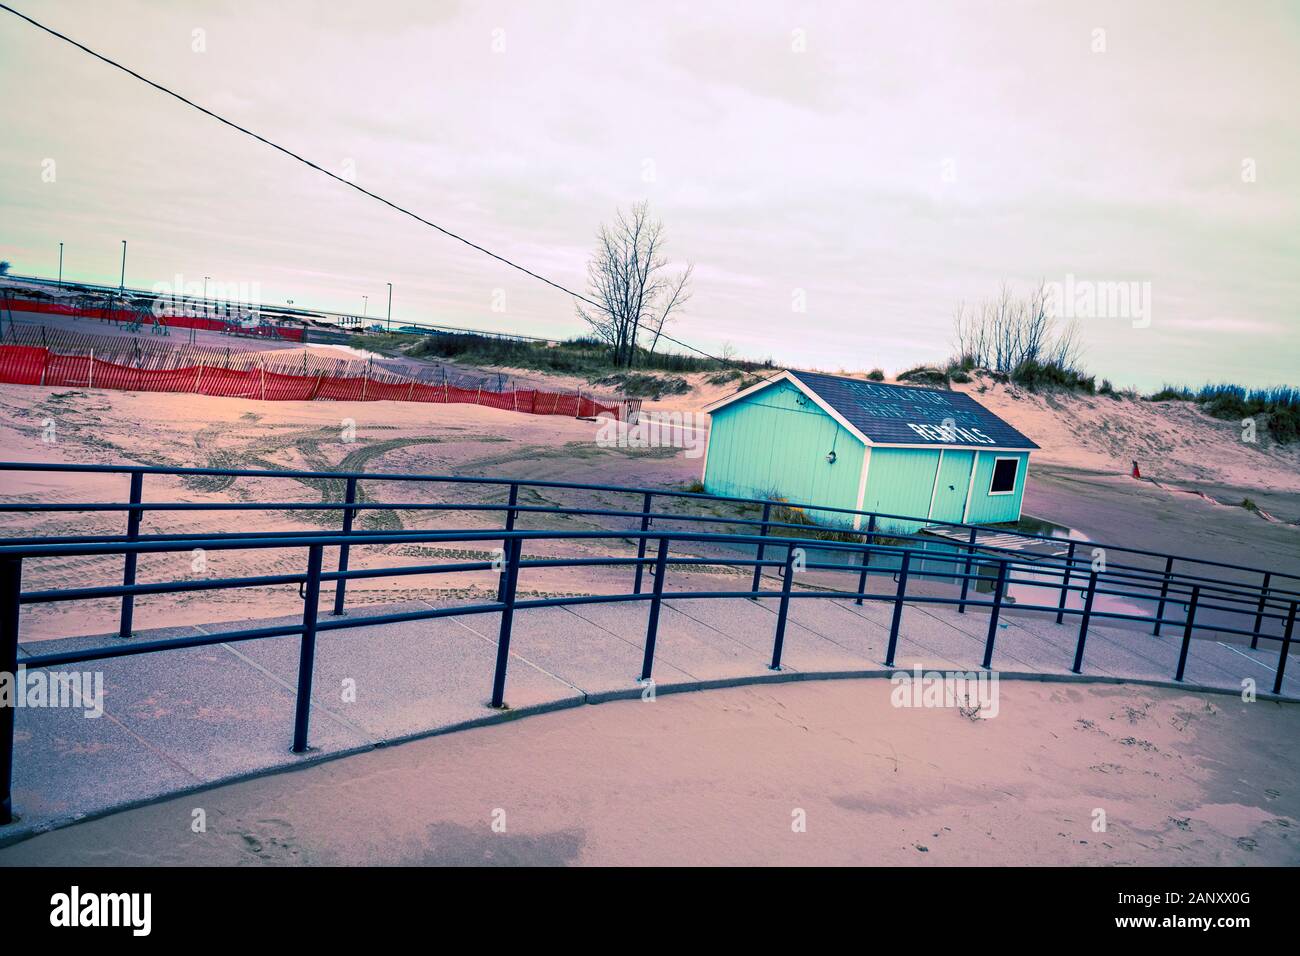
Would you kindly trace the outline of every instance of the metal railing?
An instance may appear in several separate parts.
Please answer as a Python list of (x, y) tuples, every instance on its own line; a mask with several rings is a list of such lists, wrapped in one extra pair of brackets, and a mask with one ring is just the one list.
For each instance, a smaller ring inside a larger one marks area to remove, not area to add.
[[(649, 605), (640, 680), (652, 680), (661, 604), (668, 599), (775, 599), (777, 603), (770, 668), (780, 669), (791, 600), (836, 599), (893, 604), (884, 666), (894, 667), (905, 604), (987, 609), (989, 616), (982, 666), (992, 667), (1000, 616), (1010, 607), (1006, 594), (1012, 586), (1046, 590), (1051, 601), (1013, 604), (1017, 613), (1079, 619), (1071, 671), (1082, 674), (1089, 630), (1099, 620), (1183, 628), (1175, 681), (1183, 681), (1194, 631), (1279, 641), (1273, 693), (1280, 694), (1300, 597), (1292, 575), (1107, 545), (1110, 550), (1164, 559), (1156, 570), (1112, 561), (1102, 570), (1074, 553), (1037, 555), (978, 541), (981, 533), (1007, 534), (1005, 529), (965, 526), (970, 536), (945, 554), (926, 549), (934, 539), (877, 530), (880, 519), (918, 520), (865, 512), (868, 526), (834, 541), (815, 537), (806, 523), (773, 518), (773, 508), (803, 507), (832, 512), (844, 509), (649, 489), (543, 481), (384, 474), (1, 463), (4, 471), (121, 473), (129, 477), (129, 502), (0, 504), (0, 513), (123, 511), (128, 517), (124, 534), (0, 538), (0, 672), (17, 673), (21, 607), (90, 600), (121, 599), (120, 637), (131, 637), (137, 596), (296, 585), (305, 602), (300, 622), (168, 639), (121, 641), (110, 645), (29, 655), (22, 662), (25, 668), (50, 667), (214, 644), (299, 636), (300, 650), (292, 750), (302, 754), (307, 748), (316, 638), (320, 632), (465, 615), (501, 614), (490, 706), (503, 707), (514, 614), (526, 609), (587, 604), (643, 602)], [(336, 479), (344, 482), (343, 502), (145, 502), (143, 495), (147, 475)], [(498, 585), (493, 600), (420, 610), (344, 616), (347, 581), (495, 571)], [(139, 555), (195, 550), (216, 551), (298, 549), (305, 551), (304, 572), (145, 583), (135, 581)], [(343, 525), (338, 531), (141, 534), (141, 520), (148, 512), (239, 511), (247, 510), (340, 511)], [(496, 559), (356, 569), (349, 567), (351, 548), (372, 545), (454, 543), (501, 543)], [(69, 556), (123, 557), (122, 585), (22, 590), (24, 563)], [(519, 599), (520, 572), (543, 568), (624, 569), (632, 587), (627, 592)], [(502, 528), (385, 532), (355, 531), (355, 514), (370, 509), (505, 513)], [(505, 502), (364, 502), (357, 499), (360, 481), (410, 481), (505, 487)], [(520, 504), (519, 491), (526, 486), (640, 495), (640, 510)], [(672, 568), (713, 568), (752, 577), (744, 590), (666, 590)], [(611, 530), (522, 530), (515, 525), (522, 514), (635, 521), (636, 527)], [(759, 518), (654, 511), (655, 499), (726, 501), (762, 508)], [(0, 823), (10, 821), (14, 707), (0, 708)], [(1175, 562), (1263, 575), (1259, 585), (1173, 569)], [(795, 588), (794, 577), (805, 570), (852, 582), (848, 588)], [(734, 524), (742, 533), (657, 528), (669, 522)], [(1098, 607), (1098, 596), (1151, 606), (1151, 614)], [(632, 542), (636, 556), (613, 553), (577, 556), (578, 549), (603, 546), (614, 551)], [(333, 584), (333, 618), (319, 618), (322, 588)], [(869, 591), (871, 577), (891, 577), (896, 585), (884, 594)], [(953, 594), (908, 588), (917, 582), (952, 586)], [(779, 589), (763, 589), (763, 570), (778, 571)], [(325, 549), (339, 549), (336, 570), (325, 570)], [(989, 585), (988, 598), (972, 597), (970, 582)], [(1185, 605), (1185, 616), (1165, 616), (1170, 605)], [(1211, 625), (1196, 620), (1208, 611), (1221, 617)], [(523, 552), (559, 548), (559, 556)], [(654, 579), (648, 592), (643, 589), (646, 572)]]
[[(673, 490), (561, 481), (374, 472), (271, 469), (173, 468), (153, 466), (0, 462), (0, 472), (118, 474), (129, 480), (128, 501), (104, 503), (0, 503), (0, 514), (24, 512), (123, 512), (128, 516), (124, 535), (0, 538), (0, 543), (137, 540), (144, 515), (153, 512), (226, 511), (340, 512), (342, 531), (350, 531), (358, 511), (464, 511), (504, 513), (504, 528), (513, 529), (518, 514), (583, 514), (603, 519), (636, 519), (644, 532), (656, 521), (718, 524), (755, 530), (760, 537), (810, 530), (807, 522), (772, 520), (773, 508), (791, 512), (810, 511), (856, 521), (857, 528), (835, 527), (838, 536), (853, 536), (869, 544), (884, 539), (935, 545), (936, 538), (890, 529), (889, 522), (960, 530), (966, 537), (964, 544), (945, 537), (943, 542), (970, 555), (995, 551), (980, 538), (1010, 537), (1027, 546), (1046, 544), (1066, 547), (1068, 568), (1091, 563), (1075, 554), (1081, 545), (1106, 552), (1109, 568), (1128, 571), (1159, 570), (1169, 583), (1224, 582), (1191, 572), (1202, 568), (1228, 571), (1260, 579), (1261, 602), (1269, 594), (1300, 599), (1300, 575), (1095, 541), (1080, 542), (1001, 527), (976, 525), (792, 501), (707, 494)], [(142, 494), (145, 476), (259, 478), (344, 482), (345, 493), (343, 502), (145, 502)], [(360, 481), (508, 489), (504, 503), (432, 502), (359, 502)], [(520, 488), (621, 494), (640, 498), (640, 509), (550, 508), (517, 504)], [(681, 502), (701, 505), (723, 503), (761, 511), (760, 518), (655, 511), (656, 502)], [(120, 634), (128, 637), (132, 625), (131, 602), (124, 600)], [(1153, 568), (1111, 560), (1117, 555), (1153, 560)], [(1159, 634), (1168, 588), (1157, 611), (1154, 633)], [(123, 584), (134, 584), (133, 570), (128, 559)], [(349, 548), (340, 548), (340, 570), (346, 570)], [(758, 542), (757, 556), (762, 559), (766, 542)], [(761, 569), (755, 569), (753, 587), (757, 589)], [(344, 610), (341, 597), (334, 613)], [(637, 557), (645, 557), (643, 540)], [(638, 564), (637, 584), (643, 575)], [(1255, 631), (1264, 623), (1258, 618)]]

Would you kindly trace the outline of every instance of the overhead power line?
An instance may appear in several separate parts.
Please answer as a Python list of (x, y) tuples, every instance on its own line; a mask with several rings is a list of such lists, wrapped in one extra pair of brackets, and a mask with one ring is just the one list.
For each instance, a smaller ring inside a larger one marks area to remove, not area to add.
[[(14, 15), (46, 33), (71, 45), (91, 56), (235, 130), (242, 133), (330, 178), (500, 262), (596, 308), (603, 308), (599, 303), (482, 246), (430, 220), (331, 171), (295, 152), (270, 140), (259, 134), (212, 111), (181, 94), (142, 75), (134, 70), (5, 4), (0, 3), (0, 8)], [(736, 363), (711, 354), (662, 332), (662, 338), (714, 361), (740, 368)]]

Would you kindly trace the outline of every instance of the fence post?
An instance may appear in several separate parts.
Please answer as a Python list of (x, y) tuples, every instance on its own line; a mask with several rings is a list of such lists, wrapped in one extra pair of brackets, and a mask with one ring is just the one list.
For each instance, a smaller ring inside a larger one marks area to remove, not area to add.
[[(131, 636), (133, 626), (134, 594), (125, 594), (122, 599), (119, 629), (119, 637), (125, 639)], [(136, 583), (138, 555), (134, 553), (126, 553), (124, 560), (124, 569), (123, 584), (128, 587)], [(140, 509), (132, 508), (128, 511), (127, 540), (134, 540), (138, 539), (142, 514)], [(142, 489), (143, 473), (138, 471), (131, 474), (130, 487), (130, 504), (139, 505), (142, 501)]]
[(652, 669), (666, 568), (668, 537), (661, 537), (655, 563), (655, 579), (653, 585), (653, 596), (650, 607), (642, 671), (639, 679), (643, 682), (651, 679)]
[(795, 546), (788, 546), (784, 569), (781, 595), (778, 612), (772, 659), (770, 669), (779, 670), (788, 613), (793, 573), (793, 569)]
[(998, 560), (998, 573), (994, 589), (994, 597), (991, 612), (982, 667), (990, 669), (993, 653), (995, 640), (1002, 604), (1002, 600), (1007, 574), (1007, 564), (1005, 560)]
[(1281, 693), (1282, 683), (1297, 614), (1297, 602), (1292, 600), (1284, 630), (1284, 634), (1281, 644), (1281, 650), (1276, 672), (1273, 692), (1276, 696)]
[(1185, 669), (1199, 596), (1200, 585), (1193, 585), (1191, 599), (1189, 604), (1187, 617), (1185, 622), (1183, 638), (1175, 680), (1179, 682), (1183, 681)]
[(885, 664), (888, 667), (893, 667), (901, 620), (903, 604), (909, 570), (911, 551), (904, 551), (900, 568), (898, 586), (895, 598), (893, 614)]
[[(760, 580), (762, 569), (762, 563), (765, 553), (765, 543), (760, 542), (757, 548), (756, 558), (757, 562), (754, 569), (751, 591), (756, 592), (760, 590)], [(770, 517), (771, 503), (766, 501), (763, 507), (760, 537), (768, 537), (768, 522)], [(756, 596), (751, 596), (751, 600), (757, 600)]]
[(1072, 671), (1077, 674), (1081, 673), (1081, 669), (1087, 634), (1090, 622), (1097, 584), (1098, 573), (1095, 569), (1090, 572), (1087, 594), (1085, 601), (1076, 650)]
[(1067, 603), (1072, 570), (1075, 556), (1076, 542), (1071, 541), (1067, 552), (1066, 565), (1061, 586), (1061, 593), (1058, 604), (1058, 609), (1056, 617), (1056, 624), (1062, 624), (1064, 613)]
[[(518, 493), (518, 482), (511, 482), (508, 500), (508, 507), (505, 526), (505, 531), (513, 531), (515, 525), (516, 515), (515, 507), (517, 503)], [(503, 568), (499, 575), (497, 600), (499, 603), (504, 601), (506, 585), (507, 569)], [(504, 540), (502, 550), (508, 552), (509, 540)]]
[[(18, 664), (17, 650), (18, 642), (22, 563), (22, 558), (10, 558), (0, 561), (0, 673), (11, 675), (16, 681)], [(0, 825), (11, 823), (13, 819), (12, 794), (11, 790), (15, 735), (16, 706), (0, 706)]]
[(958, 612), (965, 613), (969, 584), (969, 578), (972, 568), (973, 556), (977, 533), (977, 528), (972, 527), (970, 531), (966, 560), (964, 564), (964, 568)]
[(1166, 604), (1174, 558), (1172, 555), (1167, 557), (1156, 615), (1156, 621), (1153, 632), (1154, 636), (1160, 636)]
[(1263, 580), (1260, 599), (1258, 604), (1252, 637), (1251, 648), (1257, 649), (1259, 636), (1260, 636), (1263, 619), (1263, 615), (1266, 604), (1268, 592), (1271, 581), (1271, 572), (1265, 572)]
[(297, 689), (294, 736), (292, 749), (294, 753), (304, 753), (308, 748), (308, 735), (319, 597), (320, 593), (320, 580), (323, 558), (323, 545), (315, 544), (309, 546), (309, 551)]
[(516, 596), (521, 545), (521, 539), (513, 538), (507, 544), (506, 590), (503, 599), (492, 695), (490, 707), (499, 708), (503, 706), (505, 684), (511, 634)]
[(857, 605), (862, 606), (864, 600), (863, 596), (866, 592), (871, 554), (869, 548), (874, 546), (874, 531), (876, 523), (876, 516), (873, 512), (869, 517), (866, 541), (867, 548), (864, 548), (862, 559), (862, 568), (858, 583), (858, 595), (855, 601)]
[(640, 526), (640, 531), (643, 533), (638, 542), (638, 550), (635, 574), (634, 589), (635, 594), (641, 594), (642, 582), (646, 549), (646, 540), (644, 533), (649, 529), (652, 494), (648, 492), (643, 495), (643, 505)]
[[(346, 579), (340, 577), (336, 582), (334, 604), (332, 614), (341, 616), (344, 612), (346, 584)], [(342, 574), (348, 571), (350, 556), (350, 545), (344, 543), (339, 549), (338, 572)], [(357, 490), (357, 478), (349, 477), (346, 482), (345, 503), (351, 505), (355, 503)], [(351, 533), (354, 521), (355, 509), (345, 507), (342, 526), (342, 533), (346, 535)]]

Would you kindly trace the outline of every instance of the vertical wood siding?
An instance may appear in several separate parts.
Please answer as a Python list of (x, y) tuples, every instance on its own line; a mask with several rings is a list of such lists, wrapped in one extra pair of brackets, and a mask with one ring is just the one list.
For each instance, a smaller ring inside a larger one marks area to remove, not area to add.
[[(850, 509), (856, 507), (864, 444), (790, 383), (779, 382), (713, 413), (703, 482), (707, 493), (748, 497), (778, 496), (791, 501), (813, 502)], [(1028, 467), (1028, 453), (944, 449), (941, 463), (940, 448), (898, 448), (872, 446), (862, 509), (879, 513), (916, 516), (916, 521), (881, 520), (879, 530), (912, 534), (930, 520), (984, 524), (1015, 521), (1019, 517)], [(995, 458), (1012, 456), (1020, 460), (1014, 493), (1005, 495), (988, 495)], [(810, 512), (808, 518), (823, 524), (851, 525), (852, 517), (831, 512)], [(833, 449), (837, 453), (834, 465), (826, 462), (826, 454)]]
[[(774, 493), (788, 500), (812, 502), (851, 509), (855, 507), (864, 448), (863, 443), (789, 383), (781, 382), (715, 412), (712, 417), (704, 485), (710, 494), (764, 497)], [(816, 511), (808, 516), (820, 523), (851, 524), (851, 516)], [(834, 465), (826, 462), (826, 454), (833, 449), (837, 453)]]
[[(1028, 455), (1023, 452), (1004, 452), (982, 451), (978, 455), (978, 460), (971, 492), (971, 499), (966, 521), (972, 524), (988, 524), (1014, 521), (1019, 519), (1028, 467)], [(989, 496), (988, 492), (991, 482), (995, 459), (1000, 457), (1017, 457), (1020, 461), (1017, 471), (1016, 487), (1013, 494)]]

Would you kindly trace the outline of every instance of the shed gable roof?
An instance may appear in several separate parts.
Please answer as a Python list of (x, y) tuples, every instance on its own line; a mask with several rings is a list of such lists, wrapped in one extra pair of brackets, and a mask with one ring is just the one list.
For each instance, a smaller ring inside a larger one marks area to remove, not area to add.
[(953, 446), (1033, 450), (1038, 445), (966, 394), (943, 390), (886, 384), (818, 373), (787, 371), (773, 379), (708, 406), (707, 412), (721, 408), (746, 395), (782, 380), (789, 380), (813, 397), (824, 410), (873, 445)]

